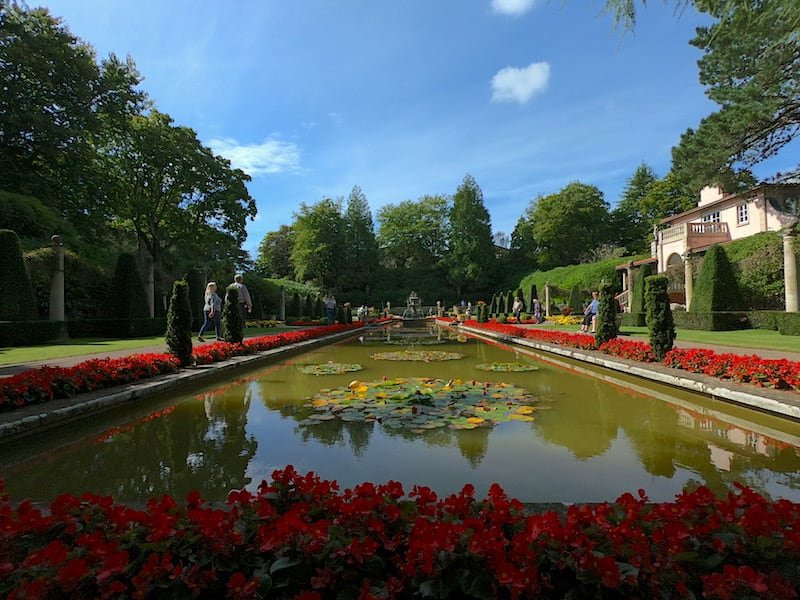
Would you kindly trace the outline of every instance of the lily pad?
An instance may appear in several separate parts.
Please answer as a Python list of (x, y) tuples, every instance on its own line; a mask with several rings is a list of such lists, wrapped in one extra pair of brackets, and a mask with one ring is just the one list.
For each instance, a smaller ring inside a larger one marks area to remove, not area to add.
[(453, 429), (474, 429), (480, 427), (491, 427), (498, 423), (512, 421), (533, 421), (534, 405), (537, 399), (524, 389), (505, 383), (437, 379), (433, 378), (397, 378), (368, 382), (354, 380), (348, 386), (321, 391), (306, 405), (315, 412), (302, 424), (309, 425), (337, 418), (346, 421), (376, 421), (387, 428), (423, 431), (446, 427)]
[(310, 365), (306, 365), (299, 367), (300, 371), (305, 374), (318, 375), (324, 375), (341, 374), (347, 372), (353, 372), (362, 370), (364, 366), (354, 363), (350, 364), (329, 362), (329, 363)]
[(427, 362), (462, 359), (465, 356), (461, 353), (438, 351), (406, 350), (394, 352), (379, 352), (371, 355), (372, 359), (379, 360), (404, 361), (420, 361)]
[(517, 362), (509, 362), (507, 363), (482, 363), (474, 366), (476, 369), (495, 372), (516, 372), (535, 371), (540, 369), (535, 366)]

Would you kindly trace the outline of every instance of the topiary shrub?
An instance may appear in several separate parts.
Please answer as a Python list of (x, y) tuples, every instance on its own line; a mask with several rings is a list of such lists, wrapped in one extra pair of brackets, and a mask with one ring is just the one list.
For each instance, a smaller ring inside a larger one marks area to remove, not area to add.
[(533, 310), (533, 301), (534, 299), (538, 299), (538, 292), (536, 284), (532, 284), (530, 287), (530, 298), (528, 306), (532, 313)]
[(197, 269), (192, 269), (187, 274), (186, 279), (188, 286), (189, 302), (192, 309), (193, 319), (192, 330), (199, 330), (203, 320), (203, 308), (205, 301), (205, 276)]
[(515, 297), (520, 299), (523, 305), (522, 310), (523, 312), (527, 311), (527, 307), (528, 305), (525, 300), (525, 298), (523, 292), (521, 288), (517, 288), (517, 289), (515, 293)]
[(503, 324), (507, 322), (507, 318), (506, 318), (505, 314), (499, 314), (496, 319), (496, 322), (499, 323)]
[(238, 307), (238, 289), (232, 285), (226, 288), (225, 295), (225, 300), (221, 317), (223, 331), (224, 340), (231, 343), (242, 343), (243, 339), (244, 324), (241, 317)]
[(38, 317), (32, 284), (24, 263), (18, 236), (13, 230), (0, 230), (0, 321), (17, 321), (36, 320)]
[(187, 366), (193, 363), (192, 352), (192, 314), (189, 297), (189, 287), (186, 280), (176, 280), (173, 285), (173, 289), (167, 314), (167, 322), (166, 341), (169, 353), (175, 355), (182, 366)]
[(720, 245), (714, 244), (707, 251), (702, 263), (699, 274), (694, 286), (694, 293), (688, 312), (707, 313), (721, 311), (731, 311), (742, 310), (742, 301), (737, 281), (733, 269), (725, 251)]
[(345, 321), (345, 315), (344, 310), (342, 305), (338, 305), (336, 311), (336, 321), (341, 324), (346, 322)]
[(633, 276), (633, 293), (630, 300), (630, 323), (625, 323), (634, 326), (646, 326), (645, 301), (645, 279), (653, 274), (654, 268), (652, 264), (644, 264), (636, 270)]
[(509, 290), (506, 295), (506, 301), (505, 312), (506, 316), (510, 315), (512, 311), (514, 299), (514, 292)]
[(595, 337), (598, 348), (601, 344), (617, 337), (618, 333), (617, 316), (617, 304), (614, 295), (613, 287), (610, 284), (604, 283), (600, 285), (599, 294), (599, 305), (597, 317), (597, 328)]
[(567, 305), (571, 307), (572, 311), (572, 314), (580, 315), (583, 314), (584, 307), (583, 304), (583, 299), (580, 288), (577, 285), (572, 287), (567, 303)]
[(292, 299), (288, 310), (288, 314), (295, 318), (299, 318), (302, 314), (301, 298), (299, 292), (294, 292), (292, 295)]
[(352, 316), (352, 310), (350, 305), (346, 304), (344, 308), (344, 322), (347, 324), (352, 324), (353, 321)]
[(305, 295), (303, 306), (303, 310), (302, 314), (306, 315), (310, 318), (313, 318), (314, 314), (314, 308), (312, 298), (310, 292)]
[(650, 276), (645, 279), (645, 292), (646, 320), (653, 354), (658, 361), (663, 361), (667, 354), (673, 347), (676, 334), (668, 293), (668, 278), (664, 276)]
[(116, 319), (146, 318), (150, 316), (145, 291), (135, 258), (131, 253), (121, 253), (118, 258), (106, 303), (105, 317)]
[(497, 310), (496, 309), (497, 302), (497, 298), (496, 294), (492, 294), (491, 300), (488, 306), (487, 311), (490, 316), (496, 314)]

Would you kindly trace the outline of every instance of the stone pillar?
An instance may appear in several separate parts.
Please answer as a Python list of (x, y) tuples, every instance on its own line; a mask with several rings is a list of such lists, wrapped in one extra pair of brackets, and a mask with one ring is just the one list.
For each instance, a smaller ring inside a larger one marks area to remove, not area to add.
[(65, 321), (64, 262), (64, 245), (61, 236), (54, 234), (51, 238), (52, 245), (55, 251), (56, 263), (56, 267), (51, 282), (49, 308), (49, 320), (54, 321)]
[(786, 312), (799, 312), (797, 261), (794, 253), (793, 242), (796, 233), (793, 229), (788, 231), (784, 230), (783, 239), (784, 276), (785, 288), (785, 308)]
[(281, 285), (280, 289), (278, 310), (277, 319), (281, 321), (285, 321), (286, 317), (285, 309), (286, 307), (286, 303), (285, 290)]
[(550, 290), (549, 283), (546, 282), (544, 287), (545, 295), (545, 317), (551, 317), (550, 310), (551, 301), (550, 296)]
[(693, 269), (691, 249), (688, 247), (684, 254), (684, 275), (685, 301), (686, 311), (689, 312), (693, 296)]

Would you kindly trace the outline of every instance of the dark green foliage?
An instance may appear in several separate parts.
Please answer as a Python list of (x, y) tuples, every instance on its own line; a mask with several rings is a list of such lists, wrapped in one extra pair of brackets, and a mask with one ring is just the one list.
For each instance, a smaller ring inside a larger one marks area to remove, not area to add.
[(479, 302), (477, 306), (477, 322), (484, 323), (488, 321), (489, 313), (489, 308), (487, 304), (483, 302)]
[(752, 311), (748, 312), (748, 318), (753, 329), (760, 329), (778, 331), (778, 323), (776, 315), (783, 314), (783, 311), (764, 311)]
[(488, 314), (491, 315), (496, 314), (497, 310), (496, 311), (497, 298), (496, 294), (493, 294), (490, 302), (487, 309)]
[(188, 286), (189, 302), (192, 309), (193, 319), (193, 330), (199, 329), (203, 319), (203, 308), (205, 300), (205, 278), (201, 272), (197, 269), (191, 269), (187, 274), (186, 279)]
[[(226, 342), (235, 343), (242, 343), (243, 339), (244, 323), (238, 308), (238, 289), (231, 285), (226, 288), (225, 297), (221, 318), (224, 338)], [(299, 295), (296, 296), (299, 304)]]
[(618, 333), (617, 316), (617, 305), (614, 296), (614, 289), (610, 284), (604, 283), (600, 285), (599, 294), (599, 305), (597, 317), (596, 342), (598, 347), (603, 343), (608, 341), (617, 337)]
[(44, 205), (39, 199), (29, 196), (14, 194), (0, 190), (0, 229), (13, 229), (21, 238), (34, 238), (44, 241), (49, 239), (52, 234), (59, 233), (72, 240), (76, 235), (69, 224), (62, 220), (55, 211)]
[(776, 319), (779, 333), (782, 335), (800, 336), (800, 313), (788, 313), (784, 312), (776, 315)]
[(193, 363), (192, 350), (192, 312), (189, 297), (189, 287), (187, 281), (177, 279), (174, 283), (167, 316), (167, 324), (166, 341), (169, 352), (177, 357), (180, 362), (181, 366), (187, 366)]
[(316, 318), (320, 318), (325, 316), (325, 309), (324, 304), (321, 297), (317, 296), (314, 306), (314, 311), (313, 316)]
[(662, 361), (673, 346), (676, 335), (674, 323), (668, 295), (668, 278), (664, 276), (651, 276), (646, 278), (645, 283), (646, 322), (649, 329), (650, 342), (654, 356), (657, 360)]
[(572, 308), (572, 314), (578, 315), (582, 314), (584, 309), (583, 302), (583, 295), (580, 289), (577, 285), (572, 287), (567, 304), (569, 306)]
[(309, 318), (313, 317), (313, 302), (310, 293), (305, 295), (303, 306), (303, 310), (302, 314), (309, 317)]
[(501, 313), (497, 316), (496, 321), (498, 323), (503, 324), (507, 322), (507, 318), (506, 315)]
[(252, 300), (253, 308), (248, 318), (257, 319), (269, 318), (277, 314), (280, 298), (280, 287), (273, 281), (259, 277), (254, 274), (247, 274), (245, 278), (246, 284)]
[(67, 330), (70, 338), (86, 338), (135, 337), (152, 337), (165, 335), (166, 327), (166, 317), (157, 317), (153, 318), (125, 319), (76, 319), (67, 321)]
[(644, 297), (645, 291), (645, 279), (653, 274), (653, 265), (649, 264), (644, 264), (636, 270), (633, 275), (633, 292), (631, 300), (630, 314), (635, 315), (634, 320), (630, 324), (634, 326), (644, 326), (646, 322)]
[(673, 312), (673, 319), (677, 328), (684, 329), (702, 330), (711, 331), (727, 331), (747, 329), (751, 328), (750, 320), (747, 313), (742, 311), (736, 312), (736, 311), (705, 313), (687, 312), (684, 310), (677, 310)]
[(352, 315), (352, 310), (350, 305), (349, 304), (344, 307), (344, 321), (346, 324), (350, 324), (353, 322)]
[(19, 321), (34, 320), (38, 317), (32, 284), (24, 263), (18, 237), (16, 233), (10, 230), (0, 230), (0, 321)]
[(301, 305), (301, 298), (299, 293), (295, 292), (292, 296), (292, 299), (289, 307), (286, 314), (295, 318), (299, 318), (302, 314)]
[(26, 321), (0, 322), (0, 348), (4, 347), (25, 346), (47, 343), (60, 337), (64, 323), (60, 321), (53, 321), (39, 320), (37, 321)]
[(523, 305), (522, 310), (523, 312), (527, 311), (527, 307), (528, 305), (525, 300), (523, 292), (521, 288), (517, 288), (515, 295), (515, 297), (520, 299), (521, 300)]
[(533, 300), (538, 298), (538, 292), (536, 284), (531, 284), (530, 289), (530, 294), (529, 307), (532, 312), (533, 310)]
[(123, 253), (119, 255), (106, 302), (105, 316), (117, 319), (144, 318), (149, 317), (149, 310), (145, 291), (134, 256), (129, 253)]
[(342, 305), (337, 305), (336, 314), (336, 320), (339, 324), (345, 323), (345, 315), (344, 310)]
[(688, 311), (697, 313), (723, 311), (733, 311), (742, 309), (741, 298), (738, 285), (731, 265), (725, 251), (720, 245), (714, 244), (707, 251), (694, 287), (694, 294)]
[(509, 290), (506, 295), (506, 301), (505, 312), (507, 316), (512, 313), (514, 298), (514, 291)]
[[(742, 296), (742, 305), (759, 310), (781, 310), (784, 306), (783, 242), (780, 232), (766, 232), (733, 241), (725, 246), (726, 254), (734, 267)], [(800, 259), (800, 238), (795, 237), (795, 255)]]

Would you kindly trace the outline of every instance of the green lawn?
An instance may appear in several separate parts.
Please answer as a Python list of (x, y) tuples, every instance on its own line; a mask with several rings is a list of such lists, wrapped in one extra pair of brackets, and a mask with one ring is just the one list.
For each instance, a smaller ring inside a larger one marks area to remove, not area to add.
[[(763, 349), (782, 351), (800, 352), (800, 336), (789, 336), (781, 335), (777, 331), (767, 330), (709, 331), (681, 329), (677, 329), (678, 340), (685, 342), (692, 342), (744, 348)], [(622, 326), (621, 332), (635, 338), (645, 338), (649, 335), (646, 327)], [(552, 326), (552, 329), (571, 332), (576, 332), (580, 329), (580, 325), (572, 325), (570, 326)]]
[[(60, 358), (94, 354), (104, 352), (142, 348), (166, 348), (165, 337), (159, 336), (155, 337), (128, 339), (75, 339), (53, 342), (47, 345), (31, 346), (8, 348), (0, 348), (0, 365), (19, 364), (27, 362), (49, 360)], [(249, 328), (245, 330), (245, 337), (254, 337), (279, 333), (283, 331), (301, 329), (293, 327), (278, 326), (269, 328)]]

